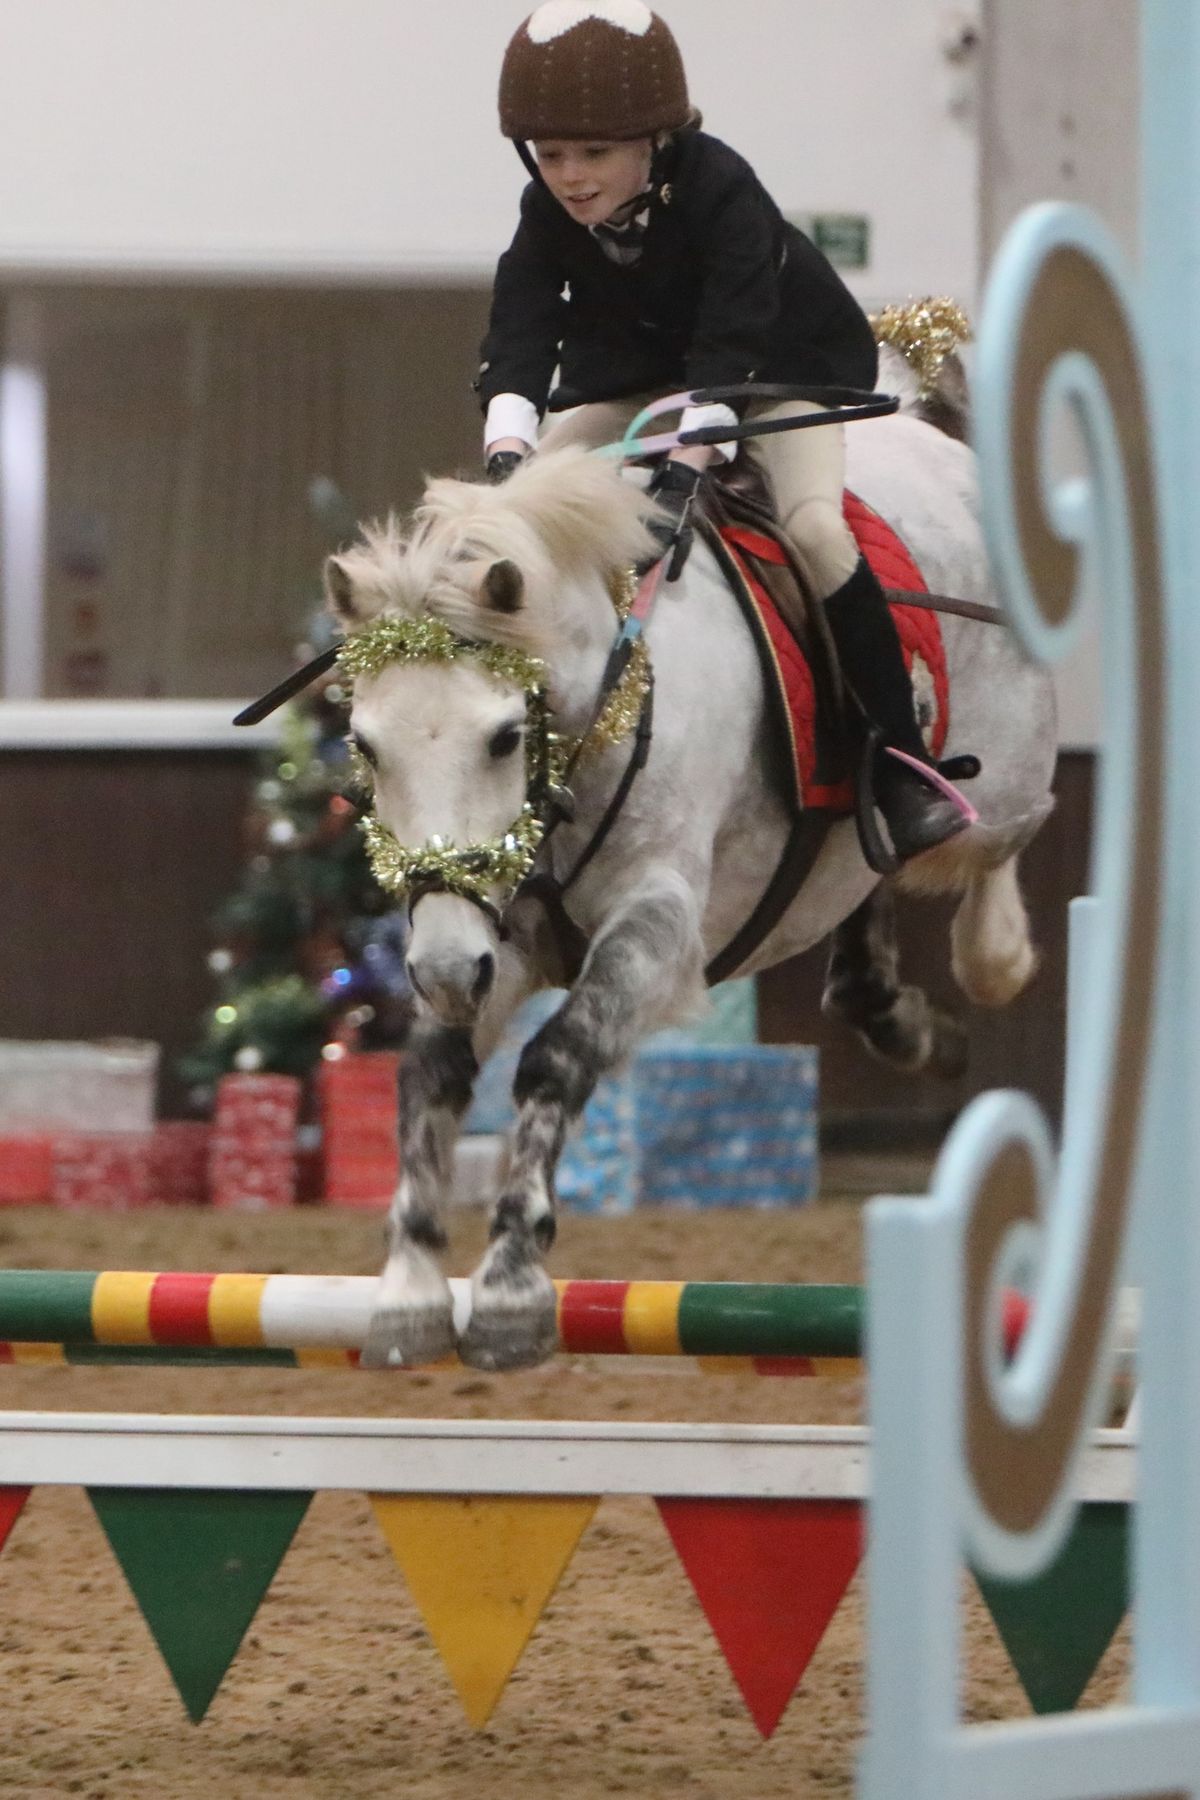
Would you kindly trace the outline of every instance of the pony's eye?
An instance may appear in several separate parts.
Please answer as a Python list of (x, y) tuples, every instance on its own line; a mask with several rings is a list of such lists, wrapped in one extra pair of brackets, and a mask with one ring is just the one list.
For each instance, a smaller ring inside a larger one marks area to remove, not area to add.
[(351, 739), (353, 746), (372, 769), (376, 769), (378, 765), (377, 755), (373, 747), (361, 734), (354, 732)]
[(516, 723), (509, 723), (500, 727), (493, 735), (489, 742), (489, 755), (496, 760), (501, 760), (513, 754), (522, 742), (522, 727)]

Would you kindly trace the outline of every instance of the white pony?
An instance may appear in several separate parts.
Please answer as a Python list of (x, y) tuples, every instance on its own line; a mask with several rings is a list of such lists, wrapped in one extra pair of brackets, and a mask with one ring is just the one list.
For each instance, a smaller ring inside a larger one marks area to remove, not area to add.
[[(390, 1245), (364, 1361), (428, 1363), (454, 1348), (451, 1292), (437, 1260), (455, 1136), (477, 1070), (520, 1001), (561, 976), (544, 909), (532, 899), (500, 911), (514, 886), (536, 723), (524, 656), (541, 658), (554, 728), (569, 739), (587, 730), (616, 628), (610, 577), (648, 551), (644, 495), (599, 457), (572, 451), (532, 459), (501, 487), (451, 480), (432, 482), (407, 536), (393, 520), (326, 564), (329, 602), (361, 655), (355, 679), (351, 736), (373, 771), (374, 806), (397, 887), (408, 871), (413, 896), (409, 972), (424, 1005), (401, 1076), (403, 1177), (389, 1218)], [(789, 809), (772, 773), (767, 706), (754, 642), (708, 550), (698, 540), (680, 581), (663, 589), (646, 636), (656, 685), (650, 755), (602, 845), (566, 897), (587, 952), (564, 1004), (524, 1049), (515, 1085), (517, 1119), (486, 1253), (472, 1279), (472, 1312), (457, 1347), (467, 1362), (495, 1369), (541, 1361), (555, 1348), (555, 1293), (541, 1260), (554, 1235), (554, 1169), (564, 1139), (601, 1075), (629, 1058), (645, 1035), (703, 1009), (705, 967), (752, 915), (789, 832)], [(906, 889), (962, 894), (952, 931), (953, 973), (972, 1001), (999, 1006), (1019, 993), (1036, 967), (1015, 861), (1048, 814), (1057, 742), (1051, 685), (1001, 626), (950, 616), (942, 621), (953, 703), (946, 757), (976, 752), (983, 765), (970, 790), (980, 821), (897, 876)], [(956, 1061), (956, 1028), (897, 978), (888, 889), (865, 864), (852, 820), (834, 822), (796, 899), (739, 972), (763, 969), (837, 932), (825, 1008), (852, 1023), (876, 1052), (910, 1068)], [(992, 599), (980, 532), (973, 453), (909, 412), (848, 431), (848, 485), (897, 529), (933, 591), (983, 603)], [(631, 758), (629, 741), (581, 759), (571, 783), (576, 807), (540, 852), (537, 866), (563, 876), (587, 848)], [(428, 874), (476, 845), (484, 893)], [(485, 667), (459, 641), (503, 647)], [(415, 876), (404, 847), (427, 858)], [(443, 640), (431, 661), (426, 633)]]

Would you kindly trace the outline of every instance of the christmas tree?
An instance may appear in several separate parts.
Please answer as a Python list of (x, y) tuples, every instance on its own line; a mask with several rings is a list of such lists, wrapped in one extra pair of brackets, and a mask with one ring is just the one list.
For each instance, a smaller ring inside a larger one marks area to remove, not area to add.
[[(403, 1044), (412, 1017), (412, 997), (405, 971), (406, 919), (374, 880), (366, 856), (346, 737), (347, 696), (336, 667), (280, 712), (278, 741), (261, 761), (245, 829), (248, 856), (245, 879), (214, 919), (215, 946), (208, 959), (218, 989), (198, 1043), (180, 1062), (196, 1106), (207, 1107), (221, 1075), (233, 1070), (309, 1075), (323, 1056), (338, 1056), (351, 1049), (391, 1049)], [(354, 529), (350, 510), (333, 483), (318, 478), (310, 488), (310, 504), (333, 544), (346, 541)], [(306, 663), (333, 640), (332, 623), (318, 609), (296, 659)]]

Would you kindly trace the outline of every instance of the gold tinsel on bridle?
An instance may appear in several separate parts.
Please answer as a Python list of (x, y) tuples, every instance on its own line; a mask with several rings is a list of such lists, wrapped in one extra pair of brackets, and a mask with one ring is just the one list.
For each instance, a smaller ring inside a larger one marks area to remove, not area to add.
[[(581, 747), (552, 730), (546, 690), (546, 665), (539, 659), (515, 648), (464, 638), (438, 618), (390, 615), (373, 621), (346, 640), (339, 653), (339, 666), (347, 679), (376, 675), (392, 663), (474, 661), (493, 677), (521, 686), (527, 697), (526, 756), (527, 797), (516, 820), (498, 838), (461, 847), (438, 837), (415, 849), (400, 844), (392, 832), (372, 815), (362, 821), (371, 867), (382, 888), (399, 896), (410, 890), (445, 891), (487, 903), (493, 889), (513, 891), (532, 868), (548, 824), (528, 795), (561, 786), (569, 758), (577, 748), (587, 754), (604, 745), (620, 743), (636, 726), (652, 676), (644, 640), (638, 638), (625, 673)], [(624, 621), (637, 594), (637, 579), (632, 570), (614, 574), (609, 590), (617, 617)], [(362, 785), (370, 792), (372, 771), (352, 745), (352, 760)]]
[(892, 305), (869, 317), (877, 343), (890, 345), (902, 354), (919, 377), (921, 398), (926, 398), (932, 393), (946, 358), (962, 344), (971, 341), (972, 331), (966, 314), (962, 307), (949, 298), (931, 296), (902, 305)]

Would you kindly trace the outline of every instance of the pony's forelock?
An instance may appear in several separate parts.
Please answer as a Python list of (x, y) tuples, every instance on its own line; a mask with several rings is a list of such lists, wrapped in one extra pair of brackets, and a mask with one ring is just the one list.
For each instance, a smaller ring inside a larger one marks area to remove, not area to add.
[[(550, 648), (559, 630), (564, 582), (607, 576), (643, 556), (651, 541), (643, 520), (649, 507), (644, 494), (621, 478), (616, 467), (586, 452), (568, 449), (532, 459), (500, 486), (443, 478), (431, 481), (414, 516), (414, 527), (407, 539), (396, 516), (363, 527), (362, 542), (337, 557), (360, 597), (371, 596), (363, 618), (385, 612), (434, 615), (464, 634), (538, 651)], [(481, 593), (486, 569), (500, 560), (516, 563), (524, 582), (524, 602), (516, 612), (498, 612)]]

